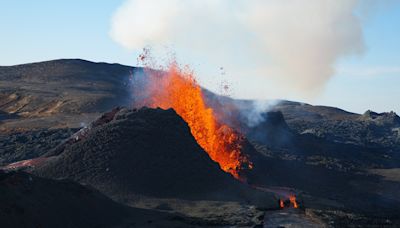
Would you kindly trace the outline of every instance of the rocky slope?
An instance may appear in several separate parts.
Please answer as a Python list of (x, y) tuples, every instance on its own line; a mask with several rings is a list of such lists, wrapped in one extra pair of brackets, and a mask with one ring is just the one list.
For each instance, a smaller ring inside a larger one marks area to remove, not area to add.
[[(220, 120), (242, 131), (265, 158), (256, 167), (265, 168), (251, 174), (249, 180), (260, 185), (273, 186), (285, 186), (300, 190), (311, 197), (304, 203), (314, 207), (344, 209), (361, 213), (377, 214), (376, 209), (394, 219), (400, 208), (397, 191), (400, 186), (400, 181), (387, 181), (387, 179), (393, 180), (393, 176), (400, 176), (398, 169), (400, 162), (400, 145), (393, 137), (392, 129), (397, 127), (399, 118), (395, 113), (379, 113), (368, 112), (363, 115), (351, 113), (333, 107), (321, 107), (285, 101), (281, 101), (262, 112), (255, 112), (256, 106), (253, 101), (237, 100), (218, 96), (207, 92), (208, 101), (215, 109)], [(299, 126), (306, 126), (309, 130), (300, 129)], [(318, 134), (323, 131), (331, 134)]]
[(127, 105), (131, 97), (129, 89), (129, 78), (131, 74), (137, 70), (136, 68), (114, 64), (93, 63), (88, 61), (76, 59), (70, 59), (68, 60), (59, 60), (5, 67), (0, 67), (0, 121), (12, 119), (19, 119), (2, 128), (7, 130), (14, 129), (38, 128), (45, 127), (49, 128), (74, 126), (79, 127), (83, 123), (87, 123), (92, 121), (94, 117), (90, 114), (97, 113), (101, 113), (109, 110), (117, 105)]
[(70, 137), (80, 129), (72, 128), (61, 128), (59, 129), (48, 129), (32, 130), (17, 132), (0, 132), (0, 166), (8, 164), (17, 161), (35, 158), (46, 153)]
[(6, 172), (0, 171), (0, 227), (97, 227), (146, 227), (151, 224), (160, 227), (168, 227), (172, 226), (183, 227), (188, 227), (193, 220), (187, 219), (181, 216), (154, 211), (133, 208), (118, 204), (95, 190), (78, 184), (74, 182), (65, 180), (61, 181), (40, 178), (33, 175), (21, 172)]

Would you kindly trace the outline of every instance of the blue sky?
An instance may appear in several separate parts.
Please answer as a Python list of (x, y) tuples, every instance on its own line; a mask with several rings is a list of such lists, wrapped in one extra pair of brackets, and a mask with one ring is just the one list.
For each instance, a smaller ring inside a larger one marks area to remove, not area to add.
[(386, 111), (393, 110), (400, 114), (400, 11), (400, 6), (398, 4), (393, 7), (381, 10), (364, 22), (364, 37), (366, 44), (366, 53), (362, 56), (348, 57), (339, 61), (338, 68), (342, 68), (343, 72), (339, 69), (337, 75), (331, 79), (327, 86), (326, 90), (318, 101), (318, 103), (331, 105), (358, 112), (362, 112), (367, 109), (377, 110), (381, 112)]
[[(114, 12), (124, 1), (120, 0), (99, 1), (91, 0), (80, 1), (76, 0), (62, 1), (38, 0), (33, 1), (25, 0), (1, 0), (0, 15), (0, 65), (11, 65), (63, 58), (80, 58), (88, 60), (132, 65), (136, 63), (137, 52), (128, 51), (113, 41), (109, 35), (110, 27), (110, 20)], [(361, 113), (368, 109), (380, 112), (393, 110), (400, 114), (400, 4), (394, 4), (378, 11), (363, 21), (364, 37), (367, 49), (363, 55), (342, 58), (337, 63), (337, 73), (326, 85), (322, 92), (314, 97), (297, 99), (295, 96), (281, 97), (287, 99), (298, 100), (315, 104), (334, 106), (355, 112)], [(232, 83), (235, 91), (253, 90), (251, 83), (247, 85), (239, 85)], [(233, 93), (240, 97), (240, 92)]]

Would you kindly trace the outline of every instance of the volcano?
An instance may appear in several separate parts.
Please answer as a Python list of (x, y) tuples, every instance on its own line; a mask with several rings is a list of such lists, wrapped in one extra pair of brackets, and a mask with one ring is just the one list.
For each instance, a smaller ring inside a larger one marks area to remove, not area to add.
[[(132, 93), (131, 76), (146, 73), (145, 69), (114, 64), (96, 63), (76, 59), (72, 60), (59, 60), (13, 66), (0, 67), (0, 165), (13, 169), (22, 168), (46, 178), (68, 178), (78, 183), (90, 185), (106, 196), (136, 207), (174, 211), (203, 219), (212, 213), (208, 221), (224, 216), (224, 220), (206, 225), (221, 224), (230, 225), (247, 224), (248, 211), (241, 211), (242, 202), (258, 201), (260, 205), (269, 209), (279, 206), (279, 198), (285, 203), (289, 198), (286, 194), (295, 194), (300, 207), (338, 228), (355, 224), (359, 226), (399, 226), (399, 194), (400, 128), (398, 115), (392, 112), (384, 113), (367, 112), (363, 115), (348, 112), (335, 107), (317, 106), (291, 101), (275, 101), (275, 105), (266, 110), (255, 112), (254, 108), (258, 101), (240, 100), (218, 95), (197, 86), (189, 86), (187, 92), (193, 91), (204, 98), (204, 102), (190, 103), (196, 107), (212, 109), (217, 133), (225, 125), (241, 133), (240, 154), (249, 161), (240, 166), (224, 166), (222, 160), (211, 157), (212, 151), (206, 143), (199, 144), (201, 137), (196, 130), (208, 121), (196, 121), (197, 115), (188, 116), (182, 102), (166, 103), (162, 98), (166, 91), (161, 91), (156, 101), (150, 101), (147, 105), (154, 109), (115, 109), (96, 120), (102, 113), (115, 107), (130, 105), (143, 98)], [(185, 199), (185, 206), (159, 203), (148, 206), (128, 203), (140, 197), (151, 197), (161, 199)], [(221, 203), (204, 206), (204, 199), (234, 201), (235, 214), (240, 216), (236, 220)], [(254, 191), (249, 185), (280, 195), (271, 203), (271, 195)], [(285, 220), (292, 204), (287, 208), (275, 211)], [(167, 95), (179, 95), (182, 89), (171, 86)], [(247, 179), (242, 183), (234, 178), (237, 170)], [(265, 213), (266, 224), (274, 218), (270, 211)], [(37, 195), (27, 195), (27, 199), (36, 201)], [(68, 194), (60, 190), (57, 194)], [(253, 218), (259, 216), (253, 212)]]
[(36, 165), (33, 172), (38, 175), (53, 178), (66, 178), (90, 185), (115, 199), (140, 195), (162, 198), (172, 198), (204, 200), (225, 200), (247, 202), (274, 207), (277, 202), (273, 195), (255, 190), (242, 183), (223, 171), (216, 162), (212, 161), (208, 155), (197, 143), (191, 134), (188, 125), (171, 109), (166, 110), (145, 108), (133, 110), (118, 108), (102, 116), (89, 127), (79, 132), (59, 147), (42, 158), (46, 161)]

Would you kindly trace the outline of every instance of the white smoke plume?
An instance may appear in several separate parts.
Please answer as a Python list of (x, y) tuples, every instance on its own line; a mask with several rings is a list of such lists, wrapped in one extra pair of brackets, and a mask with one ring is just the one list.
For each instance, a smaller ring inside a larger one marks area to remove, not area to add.
[(147, 46), (157, 49), (164, 46), (172, 47), (178, 56), (203, 67), (223, 67), (236, 77), (249, 78), (253, 77), (267, 78), (283, 86), (282, 89), (299, 91), (313, 94), (323, 88), (324, 84), (334, 75), (337, 60), (347, 55), (363, 53), (364, 47), (361, 22), (356, 12), (361, 0), (127, 0), (115, 13), (112, 19), (111, 35), (114, 40), (123, 46), (131, 50), (140, 50)]

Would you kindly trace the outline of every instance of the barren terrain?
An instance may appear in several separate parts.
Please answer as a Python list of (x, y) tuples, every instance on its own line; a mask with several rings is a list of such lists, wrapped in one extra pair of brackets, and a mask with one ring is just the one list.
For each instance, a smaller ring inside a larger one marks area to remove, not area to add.
[[(31, 213), (35, 200), (47, 199), (42, 193), (47, 191), (55, 197), (66, 195), (63, 199), (54, 199), (62, 204), (67, 200), (73, 204), (77, 198), (74, 194), (94, 188), (94, 193), (86, 198), (101, 204), (108, 204), (131, 215), (123, 218), (127, 223), (113, 223), (122, 218), (110, 216), (103, 226), (128, 226), (132, 221), (151, 226), (167, 224), (185, 227), (196, 226), (289, 226), (295, 224), (312, 224), (316, 226), (339, 227), (400, 227), (400, 118), (394, 112), (380, 113), (367, 111), (363, 114), (352, 113), (333, 107), (318, 106), (288, 101), (279, 101), (276, 105), (257, 116), (257, 121), (250, 123), (249, 114), (254, 113), (253, 101), (232, 99), (204, 91), (207, 103), (212, 106), (220, 121), (243, 133), (250, 143), (245, 151), (254, 162), (254, 169), (246, 173), (248, 185), (241, 183), (220, 169), (197, 144), (184, 121), (172, 110), (150, 109), (132, 109), (134, 101), (129, 79), (142, 69), (115, 64), (97, 63), (77, 60), (60, 60), (6, 67), (0, 67), (0, 165), (6, 170), (20, 170), (16, 173), (1, 174), (0, 191), (5, 192), (22, 192), (21, 204), (11, 205), (15, 196), (11, 195), (1, 198), (0, 212), (9, 212), (22, 221), (10, 220), (10, 224), (18, 225), (22, 222), (32, 223)], [(301, 205), (301, 209), (289, 209), (279, 210), (277, 199), (289, 193), (295, 193)], [(110, 211), (93, 211), (89, 205), (80, 204), (94, 213), (89, 216), (99, 216)], [(40, 185), (32, 192), (29, 179), (37, 180)], [(136, 220), (142, 213), (150, 215), (155, 219)], [(67, 185), (77, 190), (66, 192), (58, 185)], [(85, 224), (74, 214), (70, 214), (77, 219), (70, 224)], [(58, 223), (49, 222), (36, 224), (51, 227)], [(69, 179), (65, 184), (54, 179)], [(92, 226), (98, 224), (92, 222), (85, 225)], [(66, 206), (57, 210), (68, 210)], [(51, 187), (46, 188), (42, 182)], [(44, 210), (44, 214), (52, 212)]]

